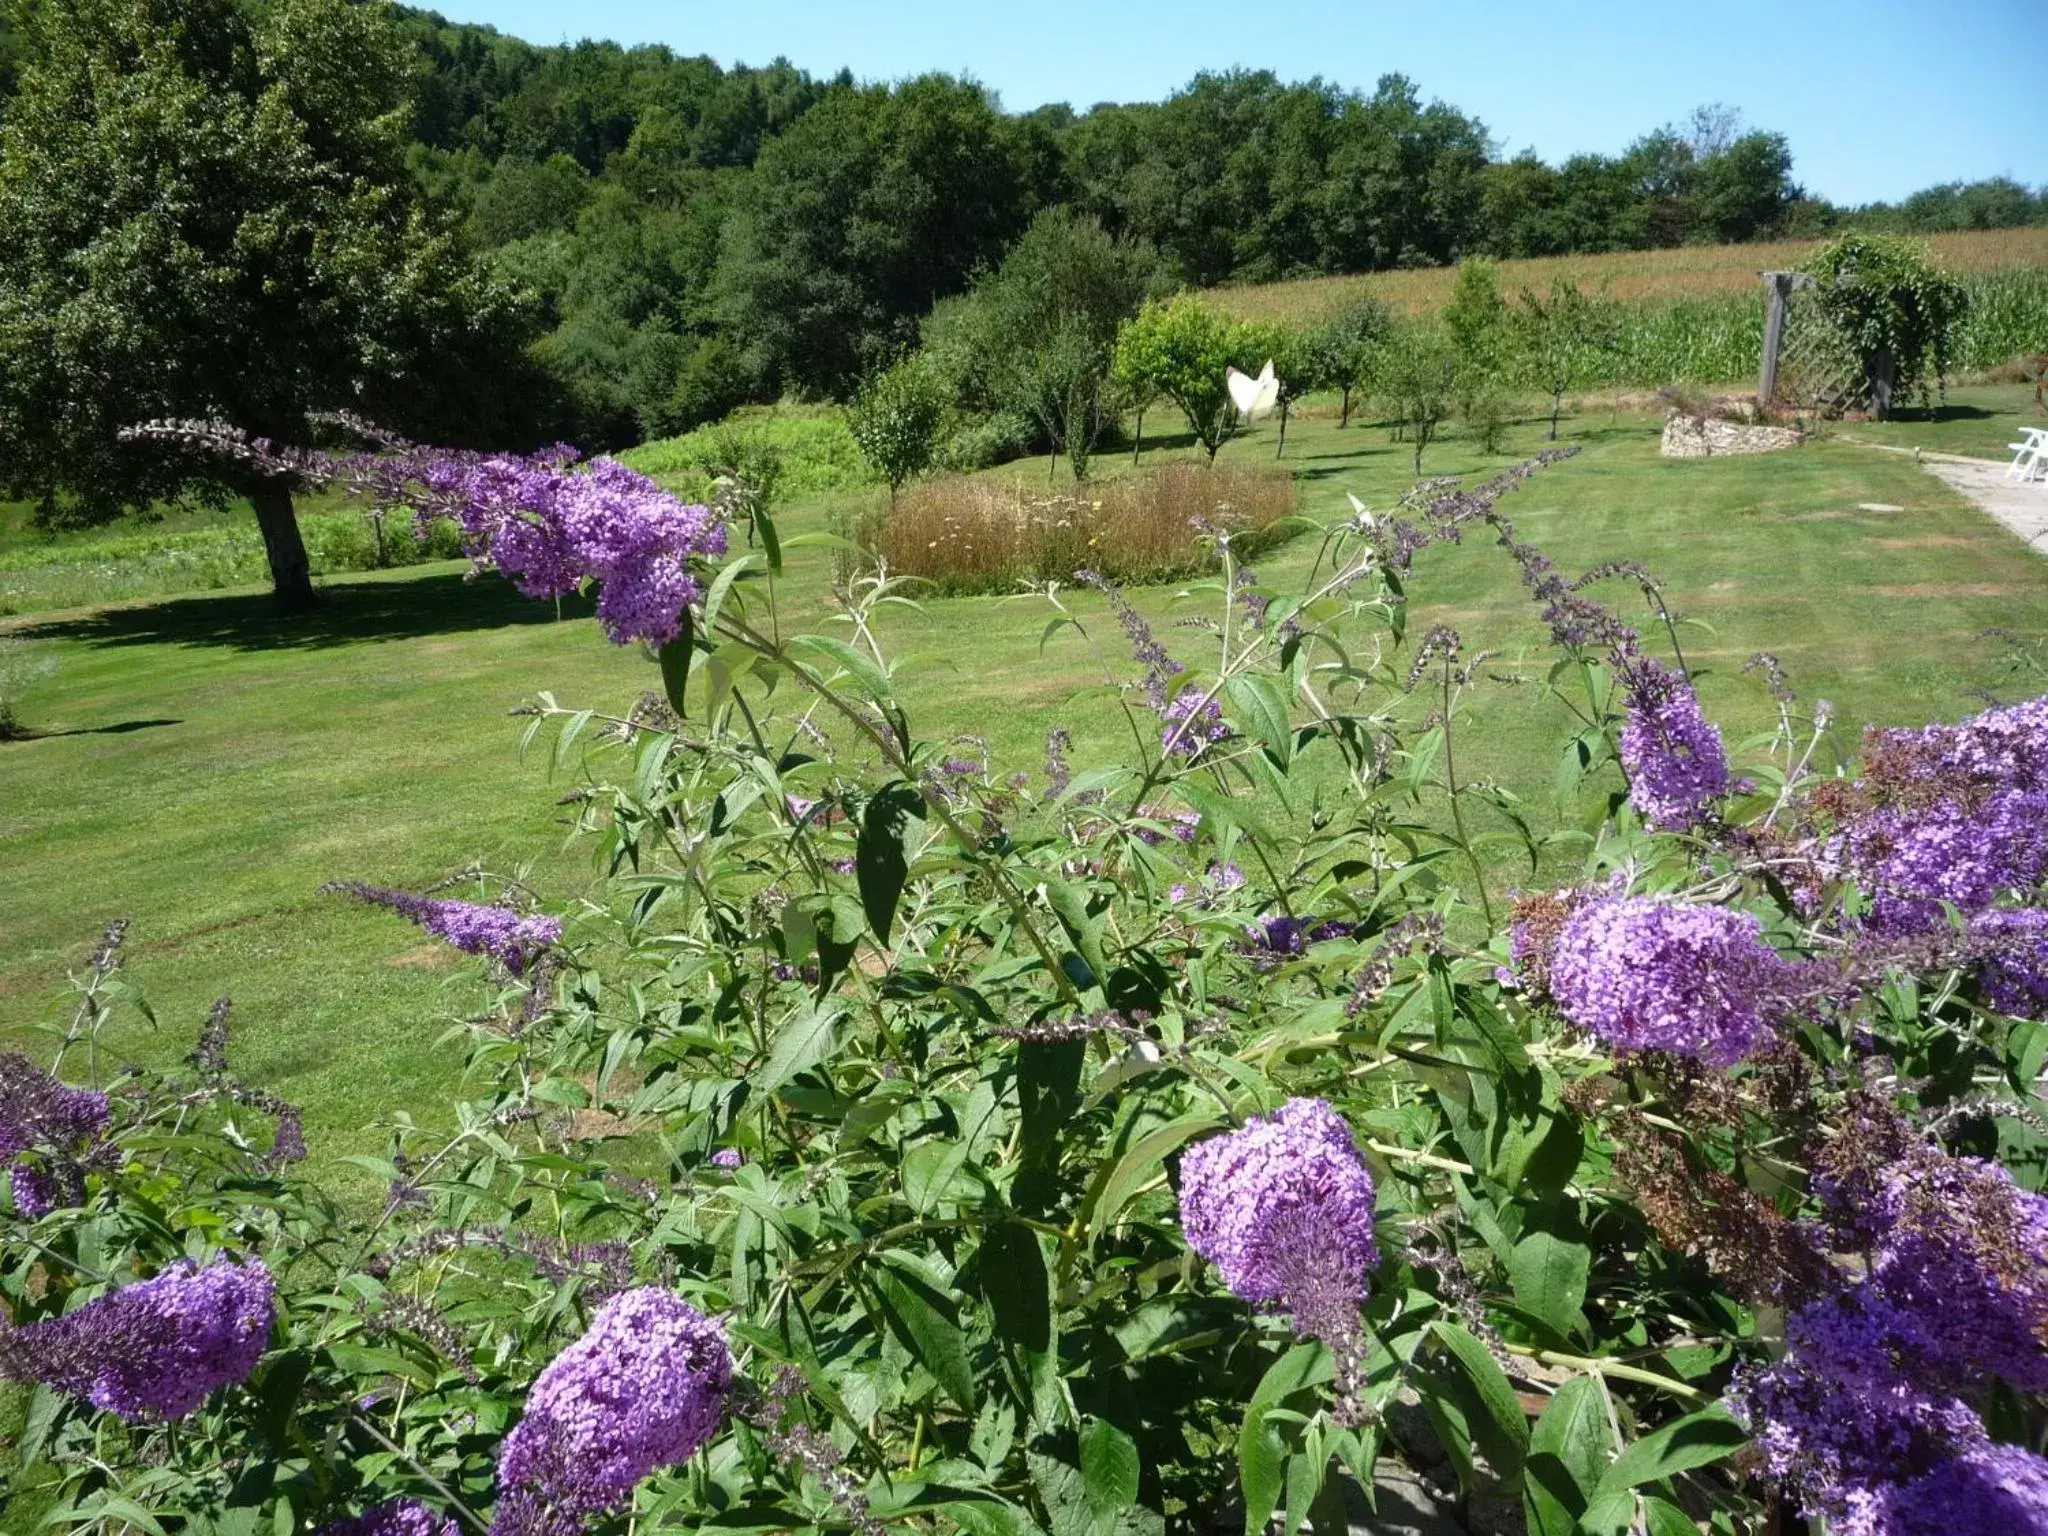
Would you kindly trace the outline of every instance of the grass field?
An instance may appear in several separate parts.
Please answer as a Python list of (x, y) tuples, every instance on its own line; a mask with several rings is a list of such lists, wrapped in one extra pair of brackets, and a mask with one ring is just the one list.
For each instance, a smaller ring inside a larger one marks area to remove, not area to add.
[[(1526, 287), (1542, 293), (1559, 277), (1620, 302), (1657, 304), (1760, 292), (1759, 272), (1795, 268), (1824, 242), (1804, 240), (1720, 246), (1684, 246), (1666, 249), (1505, 261), (1498, 270), (1501, 290), (1510, 297)], [(1432, 315), (1446, 300), (1455, 277), (1455, 267), (1433, 267), (1353, 276), (1333, 276), (1215, 289), (1210, 296), (1241, 319), (1311, 321), (1327, 318), (1357, 294), (1370, 293), (1407, 315)], [(1986, 274), (2018, 267), (2048, 266), (2048, 226), (2008, 230), (1959, 232), (1925, 237), (1940, 264), (1959, 274)]]
[[(158, 1027), (130, 1020), (116, 1044), (159, 1063), (184, 1056), (211, 1000), (234, 995), (239, 1066), (253, 1080), (308, 1105), (307, 1131), (319, 1160), (376, 1146), (379, 1122), (406, 1108), (432, 1118), (455, 1090), (460, 1053), (436, 1038), (480, 998), (473, 968), (394, 918), (317, 894), (322, 882), (345, 877), (418, 887), (477, 861), (500, 872), (522, 865), (553, 904), (568, 906), (591, 885), (589, 867), (562, 840), (564, 781), (543, 752), (521, 761), (513, 707), (543, 688), (570, 703), (622, 709), (657, 678), (641, 655), (607, 646), (585, 612), (526, 601), (496, 578), (467, 584), (457, 562), (329, 581), (317, 616), (283, 623), (254, 589), (0, 623), (57, 661), (23, 705), (40, 738), (0, 746), (0, 1038), (19, 1042), (62, 1017), (61, 983), (111, 916), (131, 917), (130, 972), (158, 1007)], [(1837, 439), (1767, 458), (1661, 461), (1654, 416), (1618, 413), (1572, 417), (1565, 433), (1587, 451), (1540, 476), (1507, 504), (1522, 531), (1570, 568), (1623, 557), (1641, 560), (1667, 579), (1708, 708), (1738, 741), (1770, 720), (1769, 699), (1739, 665), (1760, 647), (1777, 652), (1803, 694), (1835, 702), (1846, 747), (1862, 721), (1952, 717), (1976, 706), (1967, 691), (1999, 682), (1987, 626), (2048, 633), (2048, 565), (1901, 456)], [(982, 733), (1002, 768), (1038, 768), (1047, 727), (1068, 724), (1084, 761), (1118, 751), (1116, 718), (1093, 660), (1070, 634), (1038, 650), (1046, 609), (1028, 598), (940, 599), (892, 624), (912, 713), (927, 734)], [(1477, 539), (1424, 553), (1412, 580), (1413, 632), (1440, 621), (1503, 653), (1490, 672), (1542, 667), (1535, 617), (1505, 556)], [(1409, 450), (1376, 426), (1336, 430), (1333, 411), (1298, 412), (1288, 443), (1306, 513), (1339, 517), (1348, 489), (1384, 507), (1409, 483)], [(1530, 689), (1496, 686), (1479, 695), (1460, 759), (1526, 795), (1543, 820), (1562, 722)], [(2005, 435), (2032, 397), (2011, 389), (1968, 392), (1967, 415), (1919, 425), (1922, 432)], [(1427, 472), (1484, 474), (1541, 445), (1530, 421), (1491, 459), (1455, 434), (1430, 453)], [(788, 591), (800, 622), (826, 613), (826, 555), (794, 551)], [(1261, 575), (1282, 588), (1311, 558), (1306, 539), (1261, 560)], [(785, 532), (823, 527), (846, 503), (824, 497), (789, 507)], [(1230, 460), (1270, 461), (1271, 426), (1225, 448)], [(1174, 591), (1141, 593), (1141, 606), (1171, 624)], [(1176, 648), (1203, 643), (1198, 631), (1166, 629)], [(1113, 623), (1097, 622), (1106, 648), (1122, 660)]]

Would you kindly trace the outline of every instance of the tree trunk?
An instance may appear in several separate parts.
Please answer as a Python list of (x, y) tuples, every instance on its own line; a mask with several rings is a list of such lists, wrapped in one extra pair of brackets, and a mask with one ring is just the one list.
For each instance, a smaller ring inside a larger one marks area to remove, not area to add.
[(1137, 410), (1134, 434), (1133, 467), (1137, 467), (1142, 447), (1142, 433), (1143, 419), (1145, 412), (1142, 406)]
[(1550, 422), (1549, 441), (1556, 441), (1558, 434), (1558, 424), (1561, 407), (1562, 390), (1557, 390), (1553, 396), (1553, 408)]
[(1348, 384), (1342, 386), (1341, 397), (1340, 430), (1348, 427), (1348, 422), (1351, 411), (1351, 404), (1352, 386)]
[(1897, 379), (1897, 362), (1889, 349), (1880, 349), (1869, 360), (1867, 374), (1874, 416), (1881, 421), (1891, 419), (1893, 398)]
[(273, 584), (274, 598), (281, 612), (302, 613), (315, 606), (315, 595), (311, 584), (308, 554), (295, 515), (290, 484), (284, 478), (266, 477), (256, 482), (249, 494), (264, 542)]
[(1288, 403), (1284, 399), (1280, 405), (1280, 418), (1278, 440), (1276, 451), (1276, 460), (1284, 456), (1284, 451), (1289, 411)]

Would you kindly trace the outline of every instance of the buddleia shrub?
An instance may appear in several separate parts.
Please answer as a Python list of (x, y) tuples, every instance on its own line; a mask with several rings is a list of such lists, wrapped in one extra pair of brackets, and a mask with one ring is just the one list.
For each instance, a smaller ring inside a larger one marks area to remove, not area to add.
[[(1048, 644), (1090, 644), (1110, 662), (1129, 744), (1093, 766), (1055, 729), (1042, 764), (995, 764), (977, 741), (920, 736), (871, 618), (902, 594), (884, 575), (848, 586), (839, 633), (786, 633), (778, 536), (728, 558), (702, 516), (606, 466), (399, 451), (378, 461), (294, 461), (294, 471), (452, 516), (477, 555), (536, 592), (594, 578), (613, 639), (659, 646), (664, 688), (616, 717), (541, 699), (527, 729), (587, 769), (573, 812), (605, 875), (602, 898), (549, 914), (512, 884), (453, 895), (344, 887), (478, 957), (463, 1098), (389, 1130), (377, 1200), (343, 1206), (304, 1176), (289, 1110), (236, 1078), (227, 1005), (199, 1023), (190, 1067), (164, 1076), (114, 1071), (99, 1037), (108, 1011), (137, 1002), (111, 940), (88, 969), (53, 1068), (8, 1059), (0, 1148), (11, 1160), (0, 1371), (36, 1384), (16, 1460), (55, 1482), (54, 1524), (246, 1531), (960, 1530), (978, 1536), (1330, 1527), (1387, 1458), (1435, 1467), (1451, 1498), (1517, 1504), (1534, 1532), (1763, 1531), (1802, 1509), (1849, 1531), (2041, 1530), (2048, 1265), (2035, 1085), (2047, 1047), (2047, 701), (1870, 737), (1852, 773), (1817, 772), (1825, 723), (1765, 656), (1781, 728), (1733, 745), (1701, 714), (1673, 627), (1636, 628), (1595, 582), (1663, 604), (1652, 574), (1625, 564), (1568, 576), (1516, 532), (1509, 493), (1560, 454), (1330, 527), (1302, 590), (1272, 589), (1218, 536), (1207, 623), (1160, 636), (1102, 573), (1046, 589)], [(1519, 568), (1554, 656), (1538, 687), (1577, 720), (1558, 788), (1599, 815), (1593, 840), (1538, 837), (1513, 796), (1462, 771), (1467, 702), (1501, 667), (1445, 627), (1409, 634), (1405, 594), (1447, 539), (1491, 541)], [(1503, 889), (1503, 844), (1539, 871), (1584, 854), (1568, 883)], [(230, 435), (171, 425), (164, 433), (257, 455)]]

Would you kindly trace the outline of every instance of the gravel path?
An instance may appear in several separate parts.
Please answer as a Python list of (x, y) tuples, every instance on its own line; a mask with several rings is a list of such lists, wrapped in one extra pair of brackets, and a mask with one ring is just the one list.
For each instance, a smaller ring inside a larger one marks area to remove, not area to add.
[(2006, 463), (1949, 455), (1925, 454), (1919, 459), (1922, 467), (1944, 481), (2021, 538), (2038, 553), (2048, 554), (2048, 481), (2013, 482), (2006, 479)]

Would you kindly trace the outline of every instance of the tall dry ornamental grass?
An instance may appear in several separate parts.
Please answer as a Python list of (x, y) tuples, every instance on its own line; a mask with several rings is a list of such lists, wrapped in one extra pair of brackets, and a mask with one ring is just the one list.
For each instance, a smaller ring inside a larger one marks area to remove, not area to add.
[(861, 543), (898, 572), (926, 579), (944, 592), (964, 594), (1012, 589), (1025, 582), (1069, 578), (1076, 569), (1092, 567), (1120, 583), (1168, 579), (1200, 569), (1205, 557), (1197, 524), (1230, 531), (1248, 551), (1269, 540), (1296, 507), (1292, 477), (1284, 472), (1170, 463), (1145, 473), (1101, 481), (1070, 492), (1042, 492), (987, 477), (943, 479), (905, 489), (893, 514), (880, 515), (862, 530)]

